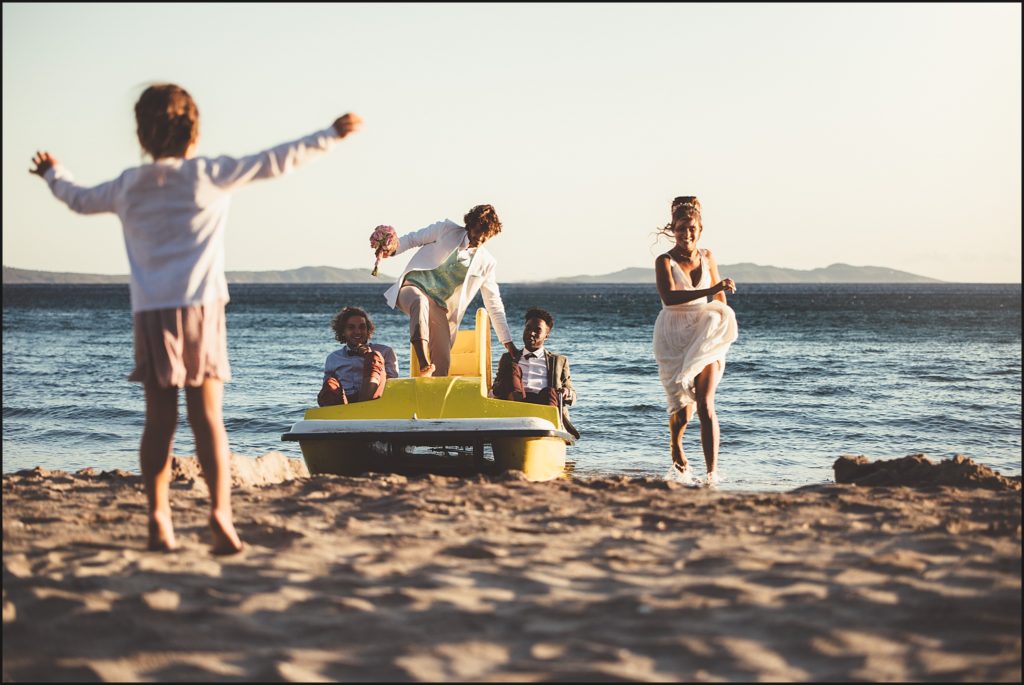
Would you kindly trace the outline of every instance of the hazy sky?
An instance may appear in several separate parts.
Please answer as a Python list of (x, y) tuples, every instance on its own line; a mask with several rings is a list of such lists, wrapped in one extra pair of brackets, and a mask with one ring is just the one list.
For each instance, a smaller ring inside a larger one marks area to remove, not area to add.
[[(705, 207), (702, 246), (712, 248), (721, 264), (746, 262), (810, 270), (837, 262), (888, 267), (950, 281), (1021, 282), (1021, 4), (337, 4), (3, 4), (3, 263), (19, 268), (96, 273), (128, 273), (118, 220), (112, 215), (78, 216), (56, 201), (40, 179), (27, 173), (35, 149), (50, 150), (85, 184), (98, 184), (143, 161), (134, 133), (133, 104), (146, 84), (176, 81), (195, 96), (203, 118), (199, 155), (246, 154), (313, 132), (348, 110), (364, 116), (365, 127), (330, 154), (284, 179), (254, 183), (234, 194), (227, 238), (228, 270), (287, 269), (310, 265), (370, 268), (374, 260), (366, 240), (375, 225), (388, 222), (404, 233), (446, 217), (460, 222), (471, 205), (492, 203), (505, 228), (487, 247), (497, 256), (499, 281), (519, 281), (650, 266), (668, 242), (653, 245), (652, 231), (667, 221), (672, 196), (697, 193)], [(405, 257), (383, 267), (395, 275)]]

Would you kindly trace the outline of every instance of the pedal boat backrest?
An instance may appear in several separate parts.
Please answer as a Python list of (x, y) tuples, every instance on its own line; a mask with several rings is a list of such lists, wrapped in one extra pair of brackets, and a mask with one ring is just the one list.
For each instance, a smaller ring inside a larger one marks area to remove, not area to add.
[[(486, 392), (490, 391), (492, 384), (491, 340), (489, 316), (484, 308), (477, 308), (474, 328), (459, 330), (452, 348), (449, 372), (448, 376), (458, 376), (481, 377), (486, 381)], [(410, 377), (416, 377), (420, 369), (417, 356), (414, 349), (410, 343)]]

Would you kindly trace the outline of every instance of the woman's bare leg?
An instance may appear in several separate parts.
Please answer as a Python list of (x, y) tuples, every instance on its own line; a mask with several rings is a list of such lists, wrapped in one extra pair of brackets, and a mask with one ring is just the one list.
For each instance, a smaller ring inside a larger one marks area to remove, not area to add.
[(695, 391), (697, 399), (697, 412), (700, 422), (702, 447), (708, 474), (716, 471), (720, 437), (720, 431), (715, 406), (715, 393), (718, 382), (718, 369), (720, 362), (716, 361), (706, 366), (695, 378)]
[(171, 453), (177, 421), (177, 388), (162, 388), (154, 384), (146, 384), (145, 389), (146, 407), (144, 428), (140, 446), (140, 464), (148, 506), (148, 549), (154, 551), (170, 551), (176, 549), (176, 544), (169, 501), (169, 487), (171, 475)]
[(213, 552), (217, 554), (229, 554), (239, 552), (243, 546), (234, 528), (231, 504), (230, 455), (226, 431), (224, 427), (222, 413), (223, 384), (220, 380), (208, 378), (200, 387), (186, 387), (186, 401), (189, 421), (195, 437), (196, 450), (211, 496), (211, 511), (209, 522), (213, 538)]
[(669, 420), (672, 462), (679, 470), (684, 470), (688, 467), (688, 462), (685, 456), (682, 445), (682, 440), (686, 426), (691, 419), (696, 407), (692, 404), (688, 404), (682, 409), (670, 415)]

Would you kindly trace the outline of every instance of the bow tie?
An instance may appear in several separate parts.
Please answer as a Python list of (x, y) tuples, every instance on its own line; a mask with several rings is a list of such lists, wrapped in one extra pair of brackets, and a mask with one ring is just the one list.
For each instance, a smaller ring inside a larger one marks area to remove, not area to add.
[(537, 358), (537, 354), (530, 352), (529, 352), (524, 355), (524, 358), (529, 359)]

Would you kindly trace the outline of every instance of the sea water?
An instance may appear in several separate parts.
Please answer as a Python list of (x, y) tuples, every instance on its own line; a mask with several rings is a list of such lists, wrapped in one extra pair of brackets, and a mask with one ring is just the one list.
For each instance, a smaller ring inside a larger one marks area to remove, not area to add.
[[(843, 453), (881, 459), (923, 452), (936, 461), (961, 453), (1006, 475), (1021, 474), (1021, 288), (1020, 284), (776, 285), (740, 284), (740, 292), (728, 298), (737, 315), (740, 337), (731, 347), (715, 403), (721, 428), (720, 469), (723, 489), (780, 490), (833, 480), (832, 463)], [(70, 471), (86, 467), (138, 471), (138, 446), (145, 411), (141, 386), (125, 380), (133, 365), (132, 322), (127, 285), (4, 285), (3, 290), (3, 473), (39, 466)], [(501, 290), (514, 340), (521, 347), (522, 315), (534, 305), (551, 311), (556, 321), (547, 348), (568, 356), (578, 400), (570, 413), (583, 438), (567, 452), (573, 475), (662, 476), (669, 465), (667, 406), (652, 353), (653, 325), (661, 305), (653, 285), (550, 285), (506, 284)], [(409, 373), (408, 318), (384, 303), (385, 282), (367, 285), (232, 285), (227, 313), (228, 343), (233, 379), (225, 387), (224, 414), (232, 452), (253, 457), (275, 450), (301, 459), (299, 445), (280, 438), (315, 403), (326, 355), (339, 346), (330, 328), (331, 317), (344, 305), (368, 309), (377, 328), (374, 340), (395, 347), (402, 375)], [(699, 476), (704, 472), (698, 419), (694, 418), (684, 435), (684, 449)], [(195, 454), (182, 397), (174, 454)], [(470, 307), (462, 327), (471, 327), (479, 296)], [(502, 348), (494, 337), (494, 369)]]

